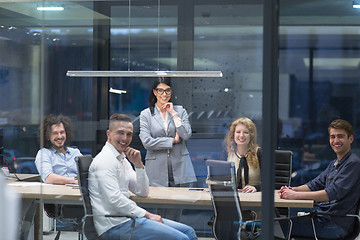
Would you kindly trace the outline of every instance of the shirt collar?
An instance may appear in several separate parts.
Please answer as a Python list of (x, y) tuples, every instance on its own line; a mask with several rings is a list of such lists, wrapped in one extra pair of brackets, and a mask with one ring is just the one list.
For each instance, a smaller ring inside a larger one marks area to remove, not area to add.
[[(55, 153), (60, 153), (58, 150), (51, 146), (49, 150)], [(65, 146), (64, 149), (65, 147), (65, 154), (70, 154), (70, 150)]]
[(157, 104), (155, 104), (155, 106), (160, 116), (162, 116), (161, 111)]
[[(156, 109), (158, 110), (159, 114), (161, 114), (161, 109), (157, 106), (159, 105), (155, 104)], [(169, 114), (171, 113), (168, 113), (166, 110), (167, 114)]]
[(343, 158), (339, 160), (340, 159), (336, 159), (334, 163), (335, 168), (336, 167), (342, 164), (349, 158), (352, 153), (351, 149), (350, 151), (349, 149), (348, 153), (345, 154)]
[(125, 157), (126, 157), (124, 153), (119, 153), (111, 143), (107, 142), (105, 144), (111, 151), (117, 159), (121, 161), (125, 159)]

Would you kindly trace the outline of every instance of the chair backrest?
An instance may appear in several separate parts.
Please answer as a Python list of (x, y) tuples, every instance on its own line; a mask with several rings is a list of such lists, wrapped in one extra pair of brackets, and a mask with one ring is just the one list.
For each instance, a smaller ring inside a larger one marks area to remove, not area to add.
[[(292, 151), (286, 150), (275, 150), (275, 168), (274, 185), (275, 189), (279, 189), (283, 186), (290, 186), (291, 181), (292, 167)], [(280, 207), (276, 208), (276, 214), (278, 217), (281, 216), (289, 216), (289, 208), (278, 208)]]
[(286, 150), (275, 150), (275, 185), (275, 189), (280, 189), (282, 185), (283, 186), (286, 185), (286, 186), (290, 186), (291, 181), (292, 165), (292, 151)]
[(242, 215), (240, 202), (236, 186), (235, 166), (233, 162), (222, 161), (218, 160), (206, 160), (207, 172), (208, 172), (206, 181), (209, 187), (213, 205), (215, 216), (213, 227), (213, 232), (217, 240), (218, 239), (237, 239), (239, 232), (238, 225), (234, 224), (242, 221)]
[(86, 155), (82, 156), (79, 156), (75, 159), (77, 163), (78, 173), (78, 177), (79, 185), (82, 197), (83, 204), (85, 213), (85, 221), (83, 226), (83, 230), (85, 235), (88, 240), (96, 240), (100, 239), (95, 229), (95, 226), (93, 221), (92, 212), (92, 208), (89, 194), (88, 185), (89, 168), (93, 160), (92, 156), (90, 155)]
[(61, 209), (62, 205), (58, 204), (44, 204), (44, 206), (45, 214), (50, 218), (61, 218)]

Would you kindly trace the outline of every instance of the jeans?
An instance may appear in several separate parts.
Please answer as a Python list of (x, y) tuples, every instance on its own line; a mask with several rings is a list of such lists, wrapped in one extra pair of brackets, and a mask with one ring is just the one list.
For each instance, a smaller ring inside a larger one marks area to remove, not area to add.
[[(184, 224), (180, 223), (167, 219), (163, 219), (164, 223), (162, 223), (142, 217), (143, 218), (136, 218), (134, 227), (131, 239), (134, 240), (192, 240), (196, 240), (197, 237), (193, 228)], [(116, 226), (110, 229), (101, 235), (102, 240), (121, 240), (125, 239), (128, 240), (131, 232), (131, 226), (132, 222), (131, 220)]]

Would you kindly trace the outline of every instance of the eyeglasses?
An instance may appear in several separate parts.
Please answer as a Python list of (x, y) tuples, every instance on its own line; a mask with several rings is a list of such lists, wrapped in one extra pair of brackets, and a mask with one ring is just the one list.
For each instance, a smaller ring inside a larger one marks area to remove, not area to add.
[(171, 94), (172, 90), (171, 88), (164, 89), (160, 88), (156, 88), (157, 93), (160, 95), (161, 95), (165, 92), (167, 95)]

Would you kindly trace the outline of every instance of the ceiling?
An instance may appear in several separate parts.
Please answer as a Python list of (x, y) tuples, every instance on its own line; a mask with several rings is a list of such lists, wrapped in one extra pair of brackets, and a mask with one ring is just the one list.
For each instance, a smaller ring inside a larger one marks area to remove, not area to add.
[[(111, 13), (105, 14), (98, 10), (94, 11), (94, 1), (49, 1), (45, 2), (21, 1), (0, 1), (0, 14), (1, 24), (7, 27), (27, 28), (28, 29), (41, 27), (72, 28), (77, 30), (73, 33), (70, 28), (66, 34), (89, 34), (87, 28), (93, 28), (93, 19), (104, 20), (111, 19), (112, 26), (120, 28), (140, 28), (158, 27), (169, 28), (177, 28), (178, 20), (177, 7), (184, 1), (162, 0), (159, 8), (158, 1), (141, 1), (131, 0), (129, 5), (129, 1), (103, 1), (102, 5), (111, 4)], [(360, 9), (352, 9), (352, 1), (336, 0), (279, 0), (279, 6), (280, 24), (287, 34), (308, 34), (312, 32), (318, 34), (318, 30), (323, 34), (329, 33), (334, 34), (344, 34), (339, 26), (357, 27), (360, 22)], [(214, 33), (213, 29), (222, 26), (222, 34), (233, 34), (237, 28), (244, 28), (245, 34), (249, 31), (248, 26), (262, 26), (263, 7), (261, 1), (245, 1), (233, 0), (209, 1), (195, 1), (194, 16), (194, 26), (210, 29), (208, 34)], [(37, 6), (63, 6), (65, 11), (37, 11)], [(346, 34), (359, 34), (355, 29), (349, 28)], [(300, 33), (294, 26), (302, 26)], [(313, 28), (303, 28), (312, 26)], [(323, 29), (324, 25), (328, 27)]]
[[(45, 33), (46, 44), (73, 46), (85, 45), (92, 46), (93, 40), (93, 30), (94, 18), (99, 22), (111, 22), (111, 40), (122, 43), (126, 46), (128, 42), (129, 33), (133, 42), (141, 41), (145, 44), (154, 44), (157, 40), (176, 43), (178, 27), (192, 22), (180, 22), (179, 18), (194, 19), (194, 38), (211, 40), (226, 39), (244, 39), (262, 41), (263, 9), (262, 1), (256, 0), (194, 0), (195, 5), (193, 15), (189, 9), (191, 1), (162, 0), (158, 6), (158, 0), (131, 0), (129, 5), (129, 0), (96, 2), (90, 1), (50, 1), (44, 2), (22, 1), (0, 1), (0, 39), (20, 42), (28, 44), (38, 44), (41, 40), (41, 36)], [(280, 49), (349, 49), (359, 49), (360, 39), (360, 9), (353, 9), (351, 0), (279, 0), (280, 43)], [(57, 12), (42, 12), (35, 9), (39, 6), (63, 6), (65, 11)], [(300, 65), (307, 65), (303, 58)], [(236, 48), (237, 41), (231, 42)], [(351, 55), (343, 57), (355, 58)], [(185, 9), (179, 13), (178, 9)], [(111, 6), (108, 11), (106, 6)]]

